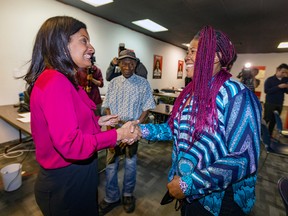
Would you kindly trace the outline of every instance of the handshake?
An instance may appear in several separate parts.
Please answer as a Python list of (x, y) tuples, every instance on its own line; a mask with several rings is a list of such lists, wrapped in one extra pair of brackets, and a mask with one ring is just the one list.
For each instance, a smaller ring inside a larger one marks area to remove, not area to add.
[[(121, 146), (126, 145), (126, 144), (131, 145), (135, 142), (141, 139), (142, 134), (138, 125), (139, 121), (140, 120), (136, 120), (134, 121), (129, 121), (124, 124), (119, 128), (115, 131), (117, 131), (117, 142), (118, 140), (121, 144)], [(118, 115), (107, 115), (99, 118), (98, 122), (100, 126), (108, 126), (115, 127), (120, 121)]]

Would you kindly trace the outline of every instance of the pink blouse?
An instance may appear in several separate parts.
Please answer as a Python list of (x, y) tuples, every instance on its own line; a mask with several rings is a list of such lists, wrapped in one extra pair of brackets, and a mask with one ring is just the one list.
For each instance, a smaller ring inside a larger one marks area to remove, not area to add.
[(30, 99), (31, 123), (31, 129), (33, 138), (36, 148), (36, 159), (43, 168), (52, 169), (64, 167), (69, 165), (74, 162), (84, 160), (90, 158), (97, 151), (105, 148), (114, 147), (117, 140), (117, 133), (115, 129), (103, 132), (98, 124), (99, 116), (95, 116), (94, 111), (96, 108), (94, 103), (89, 98), (83, 89), (76, 90), (70, 81), (62, 74), (55, 70), (50, 69), (46, 69), (37, 79), (33, 88)]

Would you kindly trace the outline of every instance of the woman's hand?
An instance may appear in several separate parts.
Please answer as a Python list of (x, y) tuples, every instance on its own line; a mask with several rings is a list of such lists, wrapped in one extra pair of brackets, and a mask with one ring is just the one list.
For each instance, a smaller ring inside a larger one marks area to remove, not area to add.
[(167, 184), (167, 188), (168, 188), (170, 194), (174, 197), (178, 199), (182, 199), (186, 197), (185, 196), (183, 193), (182, 189), (180, 187), (180, 177), (178, 176), (174, 176), (173, 180)]
[(138, 125), (137, 125), (139, 121), (137, 120), (135, 121), (130, 121), (124, 124), (121, 128), (117, 129), (117, 139), (119, 142), (120, 140), (123, 145), (124, 143), (130, 145), (137, 141), (141, 138), (141, 131)]
[(139, 130), (138, 122), (139, 124), (139, 120), (135, 120), (133, 121), (129, 121), (125, 123), (122, 127), (125, 128), (129, 128), (131, 133), (133, 133), (137, 127)]
[(98, 124), (101, 126), (108, 126), (115, 127), (115, 125), (117, 125), (119, 121), (119, 119), (118, 115), (104, 115), (106, 116), (101, 116), (98, 121)]

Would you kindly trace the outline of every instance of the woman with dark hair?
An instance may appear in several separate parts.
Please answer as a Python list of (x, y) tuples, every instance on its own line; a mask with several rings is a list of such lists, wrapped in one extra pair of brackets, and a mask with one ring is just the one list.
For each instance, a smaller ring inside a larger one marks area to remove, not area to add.
[(90, 59), (94, 53), (85, 24), (71, 17), (60, 16), (50, 18), (44, 22), (37, 34), (33, 50), (31, 64), (24, 78), (27, 82), (30, 95), (31, 125), (32, 136), (36, 147), (36, 159), (41, 166), (35, 184), (35, 195), (37, 203), (44, 215), (55, 216), (73, 215), (77, 216), (82, 215), (88, 216), (93, 215), (98, 215), (97, 184), (98, 177), (97, 166), (97, 151), (104, 148), (114, 147), (117, 140), (131, 144), (140, 138), (140, 132), (132, 126), (136, 122), (129, 122), (119, 129), (101, 132), (101, 125), (113, 126), (118, 123), (118, 115), (112, 115), (100, 117), (94, 115), (95, 104), (78, 84), (75, 77), (76, 71), (80, 68), (86, 68), (92, 65)]
[(140, 125), (143, 138), (150, 140), (173, 140), (172, 164), (169, 174), (167, 187), (171, 197), (181, 200), (181, 215), (205, 216), (212, 215), (247, 215), (251, 210), (255, 201), (255, 188), (260, 148), (260, 132), (261, 106), (256, 96), (241, 83), (231, 78), (230, 70), (236, 58), (234, 46), (227, 36), (222, 32), (206, 26), (192, 40), (185, 59), (187, 76), (193, 79), (181, 93), (175, 102), (171, 115), (167, 123), (157, 125), (152, 124)]

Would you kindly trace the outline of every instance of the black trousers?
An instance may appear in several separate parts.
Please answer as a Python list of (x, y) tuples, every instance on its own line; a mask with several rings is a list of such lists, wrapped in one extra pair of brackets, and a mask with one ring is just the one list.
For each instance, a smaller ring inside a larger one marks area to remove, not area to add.
[(97, 157), (88, 161), (82, 162), (78, 164), (73, 164), (63, 168), (50, 170), (41, 168), (35, 183), (35, 195), (36, 201), (44, 216), (94, 216), (98, 215), (98, 198), (97, 190), (98, 182)]
[(276, 110), (281, 114), (283, 106), (284, 105), (279, 105), (275, 104), (265, 103), (264, 106), (264, 117), (263, 117), (266, 122), (268, 126), (268, 129), (271, 137), (272, 134), (276, 123), (273, 111)]
[[(245, 215), (242, 210), (235, 202), (233, 197), (233, 193), (232, 186), (231, 186), (226, 189), (221, 208), (219, 216), (245, 216)], [(211, 213), (207, 210), (196, 200), (195, 202), (189, 203), (185, 201), (184, 201), (183, 205), (181, 209), (181, 216), (213, 216), (212, 213)]]

